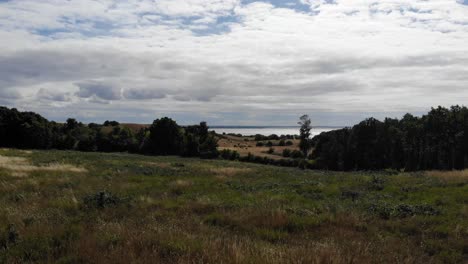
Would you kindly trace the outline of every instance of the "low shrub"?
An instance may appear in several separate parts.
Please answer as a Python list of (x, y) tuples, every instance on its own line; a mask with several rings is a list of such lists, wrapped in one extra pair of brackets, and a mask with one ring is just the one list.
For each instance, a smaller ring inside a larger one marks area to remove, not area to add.
[(103, 208), (113, 207), (117, 205), (123, 201), (124, 200), (120, 198), (107, 191), (101, 191), (94, 194), (86, 196), (83, 200), (86, 207), (88, 208), (105, 209)]
[(240, 154), (236, 151), (227, 149), (223, 149), (225, 150), (220, 151), (220, 156), (222, 159), (229, 160), (239, 160), (240, 156)]
[(350, 199), (354, 202), (355, 201), (362, 195), (361, 192), (354, 190), (342, 190), (341, 195), (342, 198), (345, 199)]
[(432, 216), (439, 215), (440, 211), (431, 205), (424, 204), (420, 205), (399, 204), (394, 206), (386, 204), (372, 204), (368, 209), (370, 213), (375, 214), (379, 216), (384, 219), (388, 219), (392, 217), (396, 217), (403, 218), (417, 215)]
[(303, 158), (303, 153), (301, 151), (297, 150), (293, 150), (291, 153), (290, 157), (296, 159)]

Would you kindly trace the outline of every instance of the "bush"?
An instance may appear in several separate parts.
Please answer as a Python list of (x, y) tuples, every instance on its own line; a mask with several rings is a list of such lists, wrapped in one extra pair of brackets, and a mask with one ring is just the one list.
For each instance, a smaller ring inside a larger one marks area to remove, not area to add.
[(383, 179), (379, 177), (373, 176), (371, 181), (369, 182), (368, 187), (369, 190), (380, 191), (384, 189), (384, 181)]
[(225, 149), (220, 152), (220, 155), (222, 159), (231, 160), (238, 160), (240, 157), (239, 153), (236, 151), (231, 150), (227, 149)]
[(258, 147), (263, 147), (264, 145), (264, 143), (262, 142), (257, 142), (256, 145)]
[(93, 208), (102, 209), (115, 206), (122, 202), (122, 199), (116, 196), (109, 192), (105, 191), (101, 191), (95, 194), (86, 196), (84, 199), (84, 203), (87, 208)]
[(256, 134), (254, 138), (255, 141), (260, 141), (267, 140), (268, 138), (268, 137), (258, 134)]
[(293, 159), (298, 159), (303, 158), (303, 153), (301, 151), (297, 150), (293, 150), (291, 153), (290, 157), (295, 158)]
[(411, 216), (419, 215), (432, 216), (439, 215), (440, 211), (435, 208), (431, 205), (424, 204), (420, 205), (415, 205), (401, 204), (393, 206), (389, 205), (385, 203), (386, 204), (374, 204), (369, 207), (369, 212), (377, 215), (384, 219), (388, 219), (391, 217), (396, 217), (403, 218)]
[(282, 156), (285, 157), (290, 157), (291, 155), (291, 150), (289, 149), (284, 149), (282, 153)]
[(344, 199), (351, 199), (353, 202), (357, 200), (361, 195), (362, 194), (358, 191), (352, 190), (343, 190), (341, 193), (341, 197)]
[(271, 134), (273, 135), (269, 135), (268, 138), (267, 136), (268, 140), (279, 140), (279, 136), (275, 134)]
[(271, 148), (271, 146), (267, 152), (269, 154), (273, 154), (274, 152), (274, 148)]

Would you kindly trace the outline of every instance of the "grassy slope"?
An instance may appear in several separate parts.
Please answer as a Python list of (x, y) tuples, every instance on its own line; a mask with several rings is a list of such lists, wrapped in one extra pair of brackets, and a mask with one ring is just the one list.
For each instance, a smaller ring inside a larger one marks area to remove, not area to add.
[[(451, 177), (438, 177), (437, 173), (394, 174), (386, 173), (343, 173), (299, 170), (225, 161), (207, 161), (169, 157), (148, 157), (136, 155), (68, 152), (60, 151), (35, 151), (31, 153), (11, 150), (0, 150), (0, 155), (27, 157), (35, 167), (61, 163), (87, 168), (87, 172), (52, 170), (42, 170), (16, 174), (7, 168), (0, 169), (0, 263), (39, 262), (84, 263), (330, 263), (437, 263), (442, 262), (461, 263), (468, 260), (468, 178), (463, 176)], [(114, 195), (102, 200), (92, 198), (103, 189)]]

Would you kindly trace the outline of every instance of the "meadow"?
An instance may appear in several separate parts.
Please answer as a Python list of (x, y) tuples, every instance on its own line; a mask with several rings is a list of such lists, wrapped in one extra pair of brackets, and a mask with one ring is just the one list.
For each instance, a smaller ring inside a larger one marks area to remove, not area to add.
[[(223, 135), (217, 135), (218, 139), (218, 150), (227, 150), (236, 151), (241, 156), (247, 156), (249, 153), (256, 156), (262, 157), (266, 157), (272, 159), (279, 159), (283, 158), (282, 154), (284, 149), (288, 149), (292, 151), (297, 150), (299, 151), (299, 139), (282, 140), (292, 142), (292, 144), (288, 146), (279, 146), (280, 140), (255, 140), (255, 137), (251, 136), (245, 136)], [(268, 142), (272, 143), (272, 147), (266, 145)], [(261, 146), (256, 145), (260, 142), (264, 144)], [(272, 153), (268, 153), (271, 148), (273, 151)]]
[(219, 160), (202, 160), (195, 158), (155, 157), (121, 153), (89, 153), (69, 151), (32, 151), (1, 149), (0, 154), (0, 263), (464, 263), (468, 262), (468, 171), (448, 172), (433, 171), (408, 173), (390, 170), (377, 172), (340, 172), (305, 170)]

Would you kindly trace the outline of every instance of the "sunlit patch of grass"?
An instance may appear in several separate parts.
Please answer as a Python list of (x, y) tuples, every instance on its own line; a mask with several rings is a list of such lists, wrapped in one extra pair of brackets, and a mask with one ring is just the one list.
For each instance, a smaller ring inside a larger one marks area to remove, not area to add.
[(181, 179), (177, 180), (171, 183), (170, 185), (174, 187), (186, 188), (191, 186), (194, 184), (191, 181), (187, 180), (179, 180)]
[(468, 183), (468, 170), (453, 170), (451, 171), (429, 171), (425, 172), (426, 175), (430, 177), (435, 177), (451, 183)]
[(84, 168), (78, 167), (68, 164), (51, 163), (46, 165), (40, 166), (32, 165), (28, 159), (23, 157), (19, 157), (5, 156), (0, 155), (0, 168), (2, 168), (11, 171), (12, 176), (20, 177), (27, 176), (30, 172), (39, 171), (62, 171), (66, 172), (83, 173), (88, 171)]

